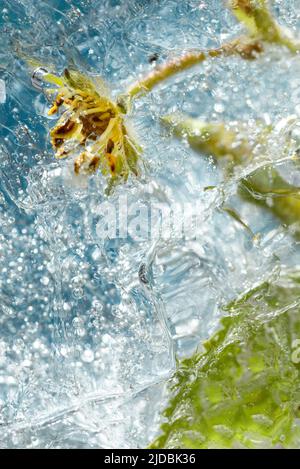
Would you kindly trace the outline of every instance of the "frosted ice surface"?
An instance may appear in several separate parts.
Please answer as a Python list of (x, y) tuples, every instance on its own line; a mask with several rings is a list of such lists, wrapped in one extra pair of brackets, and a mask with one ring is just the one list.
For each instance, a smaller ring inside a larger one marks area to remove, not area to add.
[[(259, 208), (238, 202), (236, 182), (221, 185), (222, 175), (211, 160), (199, 157), (182, 142), (175, 141), (159, 126), (159, 115), (179, 111), (210, 120), (242, 120), (254, 123), (259, 119), (278, 123), (284, 116), (300, 112), (298, 90), (299, 60), (283, 57), (273, 49), (256, 64), (234, 60), (196, 67), (174, 78), (137, 102), (132, 111), (132, 123), (145, 151), (146, 173), (140, 182), (130, 182), (111, 196), (110, 203), (117, 205), (119, 196), (126, 196), (130, 208), (137, 200), (142, 204), (200, 203), (201, 220), (197, 240), (165, 240), (133, 239), (103, 240), (96, 236), (104, 185), (99, 173), (84, 187), (76, 185), (67, 169), (68, 163), (54, 160), (48, 137), (51, 120), (46, 116), (48, 104), (43, 94), (33, 87), (23, 59), (29, 57), (42, 64), (49, 64), (60, 74), (70, 63), (82, 71), (100, 75), (110, 84), (114, 96), (142, 73), (151, 69), (149, 58), (156, 53), (158, 63), (187, 49), (214, 47), (239, 33), (241, 28), (220, 1), (179, 0), (84, 0), (2, 0), (0, 4), (1, 43), (0, 48), (0, 283), (1, 289), (0, 322), (0, 447), (144, 447), (153, 439), (164, 400), (164, 386), (174, 369), (176, 355), (187, 356), (216, 328), (221, 305), (265, 278), (277, 275), (281, 263), (296, 262), (299, 257), (296, 244), (268, 211), (262, 217)], [(299, 6), (297, 1), (276, 1), (275, 10), (283, 23), (299, 31)], [(257, 244), (250, 233), (221, 208), (232, 203), (253, 232), (261, 234)], [(289, 171), (284, 161), (279, 168), (282, 174)], [(278, 153), (280, 145), (274, 143), (271, 150)], [(283, 134), (291, 130), (283, 125)]]

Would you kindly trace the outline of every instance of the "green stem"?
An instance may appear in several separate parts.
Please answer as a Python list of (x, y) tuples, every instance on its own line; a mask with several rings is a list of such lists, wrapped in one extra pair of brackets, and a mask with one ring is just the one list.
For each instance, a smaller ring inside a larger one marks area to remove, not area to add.
[(229, 0), (231, 9), (238, 20), (245, 24), (250, 34), (251, 38), (240, 38), (222, 46), (219, 48), (206, 51), (190, 51), (157, 67), (151, 72), (131, 86), (127, 92), (127, 100), (133, 98), (145, 92), (149, 92), (156, 86), (170, 77), (205, 61), (210, 58), (238, 55), (245, 59), (255, 59), (257, 54), (263, 51), (262, 41), (281, 45), (286, 47), (294, 54), (300, 52), (300, 43), (296, 41), (278, 25), (276, 21), (273, 17), (266, 0)]
[(130, 98), (132, 98), (144, 92), (149, 92), (157, 85), (172, 76), (176, 74), (192, 67), (197, 64), (202, 63), (208, 59), (219, 57), (225, 57), (237, 55), (247, 60), (251, 60), (255, 59), (256, 55), (262, 52), (263, 48), (261, 42), (257, 40), (242, 37), (224, 45), (218, 48), (205, 51), (191, 51), (181, 56), (171, 60), (157, 67), (151, 72), (143, 78), (135, 83), (128, 89), (127, 94)]
[(230, 0), (231, 9), (238, 20), (245, 24), (251, 35), (255, 37), (260, 37), (263, 41), (287, 47), (293, 54), (300, 52), (300, 42), (295, 41), (295, 39), (289, 36), (288, 32), (284, 31), (282, 27), (278, 24), (271, 13), (268, 0)]
[[(251, 147), (245, 131), (239, 131), (231, 128), (222, 123), (210, 123), (204, 122), (191, 118), (186, 118), (176, 115), (162, 117), (163, 124), (171, 128), (175, 135), (182, 137), (187, 139), (191, 147), (196, 151), (215, 157), (218, 162), (224, 162), (223, 166), (228, 173), (232, 172), (234, 167), (249, 164), (253, 158), (253, 143)], [(299, 236), (300, 216), (300, 187), (292, 185), (285, 181), (271, 164), (267, 164), (252, 172), (240, 181), (239, 191), (242, 196), (250, 201), (264, 205), (280, 218), (282, 222), (288, 225), (296, 224), (296, 228), (295, 235)], [(271, 129), (270, 127), (262, 128), (257, 143), (263, 144)]]

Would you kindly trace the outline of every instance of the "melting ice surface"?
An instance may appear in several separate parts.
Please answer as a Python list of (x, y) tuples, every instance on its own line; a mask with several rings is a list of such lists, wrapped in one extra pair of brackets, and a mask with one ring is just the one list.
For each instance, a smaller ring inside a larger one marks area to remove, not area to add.
[[(70, 64), (87, 73), (100, 74), (111, 86), (114, 96), (150, 68), (149, 57), (157, 53), (159, 63), (185, 49), (214, 47), (240, 33), (241, 28), (221, 1), (133, 0), (42, 0), (0, 0), (1, 47), (0, 52), (0, 81), (5, 83), (5, 97), (0, 103), (1, 162), (0, 167), (0, 427), (0, 447), (145, 447), (157, 433), (160, 413), (164, 405), (166, 382), (175, 369), (175, 356), (188, 356), (216, 329), (222, 305), (263, 280), (278, 275), (280, 266), (298, 264), (300, 251), (294, 240), (267, 209), (240, 202), (236, 193), (236, 181), (222, 182), (223, 176), (212, 160), (196, 154), (183, 143), (173, 139), (160, 127), (159, 116), (178, 110), (208, 120), (239, 120), (254, 125), (258, 119), (278, 124), (269, 151), (278, 161), (282, 174), (288, 174), (288, 167), (281, 160), (281, 139), (289, 132), (298, 133), (297, 118), (300, 111), (299, 78), (299, 60), (272, 48), (259, 62), (247, 63), (237, 59), (196, 67), (166, 83), (135, 103), (131, 113), (132, 122), (144, 150), (146, 169), (143, 178), (119, 188), (110, 198), (110, 203), (117, 205), (120, 195), (127, 197), (129, 207), (137, 201), (146, 207), (152, 204), (199, 203), (202, 220), (196, 239), (131, 239), (103, 240), (97, 235), (98, 207), (104, 199), (104, 183), (100, 173), (91, 178), (86, 186), (80, 187), (71, 175), (67, 161), (54, 161), (47, 132), (53, 123), (47, 116), (48, 103), (42, 93), (32, 87), (29, 72), (22, 57), (26, 56), (53, 67), (58, 74)], [(275, 1), (275, 11), (283, 24), (300, 32), (300, 8), (297, 1)], [(251, 229), (256, 238), (221, 207), (234, 206)], [(293, 114), (291, 124), (285, 119)]]

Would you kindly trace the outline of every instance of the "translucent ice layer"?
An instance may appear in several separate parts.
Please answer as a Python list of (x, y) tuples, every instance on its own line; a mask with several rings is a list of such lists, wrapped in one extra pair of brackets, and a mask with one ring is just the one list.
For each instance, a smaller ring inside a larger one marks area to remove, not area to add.
[[(143, 150), (144, 168), (139, 178), (130, 178), (107, 197), (103, 175), (99, 171), (88, 178), (75, 177), (72, 160), (55, 160), (48, 133), (56, 124), (56, 117), (47, 115), (51, 105), (40, 82), (32, 82), (32, 66), (49, 68), (60, 77), (68, 66), (91, 77), (100, 76), (110, 85), (112, 100), (156, 66), (189, 50), (216, 48), (246, 32), (222, 1), (64, 0), (2, 0), (0, 4), (0, 289), (0, 447), (145, 447), (158, 435), (161, 412), (168, 397), (166, 384), (176, 369), (176, 358), (188, 357), (218, 329), (224, 305), (266, 281), (273, 283), (283, 268), (296, 268), (300, 261), (298, 241), (294, 231), (268, 209), (241, 199), (239, 192), (240, 180), (249, 177), (261, 163), (257, 161), (231, 176), (225, 177), (223, 167), (217, 164), (212, 155), (191, 148), (187, 138), (178, 140), (161, 123), (161, 116), (182, 113), (206, 122), (244, 123), (258, 155), (261, 149), (255, 140), (260, 122), (274, 129), (266, 144), (262, 161), (274, 163), (281, 176), (291, 184), (299, 184), (299, 167), (292, 158), (299, 153), (300, 59), (281, 46), (268, 44), (264, 53), (251, 62), (234, 57), (208, 61), (175, 76), (133, 102), (128, 119)], [(182, 209), (188, 215), (196, 205), (199, 219), (192, 233), (169, 235), (168, 229), (149, 237), (148, 221), (159, 222), (161, 211), (175, 210), (175, 227), (180, 224)], [(300, 8), (296, 0), (274, 1), (273, 12), (279, 23), (297, 35), (300, 30)], [(128, 227), (119, 237), (103, 236), (103, 209), (105, 202), (111, 213), (120, 214), (126, 205)], [(268, 203), (272, 203), (272, 194), (268, 194)]]

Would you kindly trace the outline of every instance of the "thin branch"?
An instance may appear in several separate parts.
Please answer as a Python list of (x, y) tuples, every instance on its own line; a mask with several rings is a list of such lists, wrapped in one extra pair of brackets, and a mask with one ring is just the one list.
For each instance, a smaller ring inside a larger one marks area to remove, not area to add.
[(180, 57), (171, 60), (162, 65), (157, 67), (150, 73), (143, 78), (132, 85), (128, 90), (127, 94), (131, 99), (141, 93), (150, 91), (158, 84), (170, 77), (176, 74), (192, 67), (197, 64), (201, 63), (210, 58), (234, 56), (235, 55), (240, 56), (244, 59), (248, 60), (252, 60), (256, 58), (257, 54), (263, 52), (263, 46), (260, 40), (246, 38), (242, 37), (243, 38), (236, 39), (218, 48), (205, 51), (192, 51), (185, 54)]

